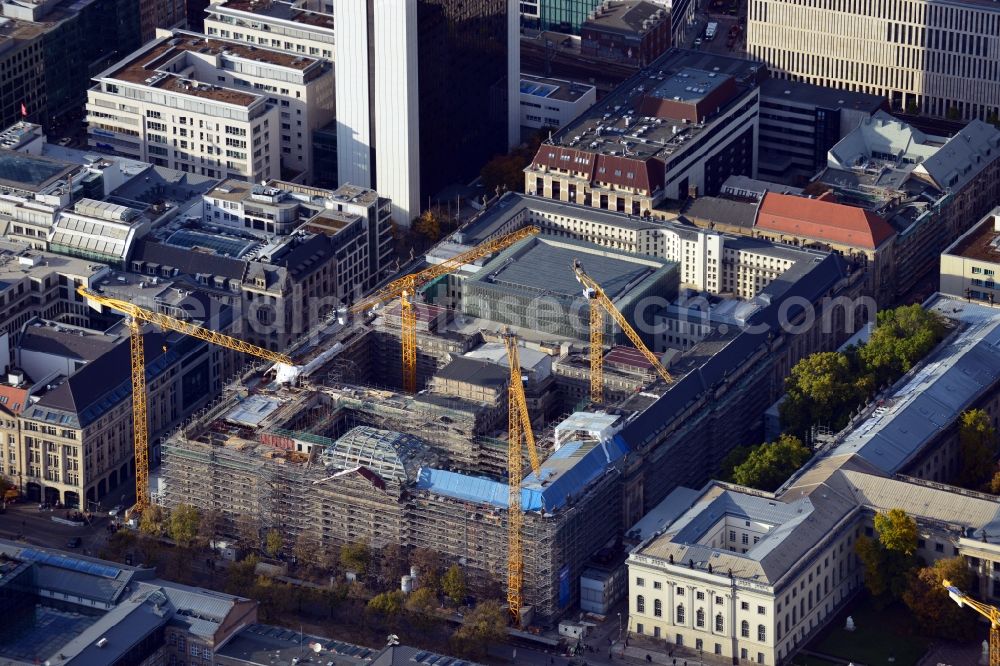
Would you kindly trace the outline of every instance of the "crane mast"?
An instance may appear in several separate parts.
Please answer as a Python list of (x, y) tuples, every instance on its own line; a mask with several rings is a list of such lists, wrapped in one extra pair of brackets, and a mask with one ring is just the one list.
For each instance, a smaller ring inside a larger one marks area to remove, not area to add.
[(293, 365), (293, 361), (284, 354), (265, 349), (234, 337), (213, 331), (191, 323), (145, 309), (130, 302), (96, 293), (81, 284), (76, 291), (93, 305), (107, 307), (127, 315), (130, 334), (130, 346), (134, 448), (136, 475), (136, 503), (132, 510), (139, 513), (149, 506), (148, 414), (145, 369), (144, 346), (141, 330), (142, 323), (152, 323), (165, 330), (171, 330), (240, 352), (249, 354), (279, 364)]
[(505, 331), (503, 337), (510, 367), (510, 375), (508, 415), (509, 428), (508, 459), (509, 509), (508, 518), (508, 587), (507, 594), (509, 610), (515, 623), (519, 622), (519, 613), (522, 606), (523, 574), (523, 548), (522, 535), (524, 515), (521, 504), (520, 487), (523, 476), (523, 462), (522, 437), (527, 446), (532, 469), (537, 476), (540, 472), (540, 466), (526, 401), (520, 367), (516, 336), (511, 331)]
[(539, 233), (540, 229), (535, 226), (528, 226), (486, 242), (419, 272), (404, 276), (387, 284), (349, 309), (353, 315), (400, 298), (402, 362), (402, 387), (408, 393), (415, 393), (417, 389), (417, 375), (416, 314), (414, 303), (418, 289), (438, 278), (458, 270), (463, 266), (478, 259), (503, 250), (519, 241)]
[(611, 316), (636, 348), (650, 363), (659, 376), (667, 383), (672, 382), (672, 377), (656, 356), (648, 348), (597, 282), (585, 272), (580, 261), (575, 259), (572, 266), (577, 280), (583, 285), (584, 296), (589, 300), (591, 387), (591, 400), (596, 404), (602, 403), (604, 390), (603, 375), (603, 338), (604, 312)]
[(989, 666), (1000, 666), (1000, 609), (991, 605), (978, 601), (951, 584), (947, 579), (941, 582), (947, 590), (949, 597), (961, 607), (968, 606), (990, 622), (989, 649)]

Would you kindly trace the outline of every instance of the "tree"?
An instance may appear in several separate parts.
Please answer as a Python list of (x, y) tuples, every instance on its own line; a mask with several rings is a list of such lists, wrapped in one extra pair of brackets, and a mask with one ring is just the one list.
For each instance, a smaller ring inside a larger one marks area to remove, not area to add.
[(269, 557), (276, 559), (281, 552), (283, 547), (283, 540), (280, 532), (276, 529), (272, 529), (267, 532), (265, 540), (265, 550)]
[(188, 547), (192, 544), (198, 535), (200, 521), (200, 517), (197, 507), (185, 504), (180, 504), (170, 512), (169, 521), (169, 537), (182, 546)]
[(733, 471), (733, 479), (736, 483), (763, 490), (774, 491), (811, 458), (812, 452), (796, 437), (784, 433), (776, 442), (763, 444), (753, 448), (744, 462), (736, 466)]
[(998, 467), (995, 472), (991, 480), (990, 485), (990, 492), (993, 494), (1000, 494), (1000, 467)]
[(215, 539), (222, 514), (217, 509), (209, 509), (202, 512), (199, 523), (198, 532), (198, 539), (204, 544), (209, 544)]
[(865, 569), (865, 582), (877, 605), (884, 605), (901, 598), (908, 585), (913, 570), (918, 563), (914, 555), (916, 550), (918, 537), (916, 522), (901, 509), (892, 509), (885, 513), (877, 513), (874, 519), (874, 524), (877, 541), (863, 536), (857, 540), (855, 549)]
[(367, 544), (361, 543), (355, 544), (347, 544), (341, 547), (340, 554), (340, 561), (342, 566), (347, 570), (363, 576), (366, 573), (368, 565), (371, 560), (371, 553)]
[(7, 477), (0, 473), (0, 506), (6, 503), (6, 495), (9, 490), (16, 488), (15, 484)]
[(505, 637), (508, 613), (507, 608), (497, 601), (491, 601), (481, 602), (465, 616), (462, 626), (456, 631), (453, 637), (453, 646), (456, 650), (470, 657), (474, 657), (484, 654), (487, 646), (491, 643), (499, 641)]
[(439, 581), (441, 565), (441, 558), (440, 554), (433, 550), (425, 548), (417, 548), (410, 554), (410, 564), (417, 569), (418, 586), (436, 590), (439, 585)]
[(407, 598), (405, 604), (406, 610), (417, 615), (433, 615), (434, 611), (438, 608), (438, 603), (436, 594), (433, 589), (426, 587), (420, 587), (411, 593)]
[(402, 610), (405, 596), (401, 590), (388, 591), (377, 595), (370, 600), (367, 605), (368, 609), (390, 617), (396, 615)]
[(139, 529), (141, 533), (155, 537), (163, 536), (166, 530), (167, 522), (167, 514), (165, 510), (158, 505), (149, 505), (143, 512), (140, 520)]
[(243, 560), (232, 564), (228, 568), (225, 588), (226, 592), (239, 596), (249, 596), (253, 590), (256, 578), (256, 567), (258, 560), (255, 556), (251, 555)]
[(960, 418), (959, 433), (961, 469), (959, 476), (959, 485), (972, 489), (977, 489), (986, 482), (994, 468), (997, 451), (996, 430), (991, 426), (989, 416), (984, 410), (974, 409), (963, 413)]
[(488, 196), (492, 196), (498, 189), (516, 192), (524, 192), (525, 175), (523, 171), (530, 162), (530, 157), (526, 157), (519, 153), (496, 156), (484, 165), (480, 173), (482, 183)]
[(379, 567), (379, 575), (383, 582), (392, 585), (398, 585), (405, 565), (405, 557), (401, 546), (391, 542), (380, 550), (378, 559)]
[(292, 553), (298, 566), (308, 568), (319, 568), (323, 567), (323, 552), (319, 541), (309, 530), (305, 530), (299, 533), (293, 546)]
[(875, 374), (878, 382), (893, 381), (909, 370), (932, 349), (942, 339), (945, 329), (943, 320), (938, 314), (925, 310), (918, 304), (913, 304), (879, 312), (876, 326), (869, 340), (858, 352), (867, 369)]
[(464, 573), (458, 564), (453, 564), (444, 574), (441, 579), (441, 584), (442, 590), (454, 604), (459, 604), (465, 598), (467, 589), (466, 581)]
[(246, 551), (257, 551), (260, 547), (260, 527), (258, 521), (253, 516), (246, 514), (241, 514), (237, 517), (236, 524), (236, 530), (241, 547)]
[(851, 410), (864, 398), (864, 392), (858, 382), (858, 374), (847, 354), (839, 352), (819, 352), (803, 358), (795, 365), (786, 381), (788, 396), (780, 408), (782, 424), (797, 436), (804, 436), (811, 426), (820, 423), (830, 425), (835, 430), (839, 430), (847, 424)]
[(929, 635), (956, 641), (967, 641), (973, 639), (977, 632), (977, 614), (957, 605), (949, 596), (943, 584), (947, 580), (952, 585), (967, 591), (973, 583), (973, 577), (963, 557), (936, 560), (932, 566), (920, 568), (914, 572), (903, 595), (903, 600), (914, 616), (922, 632)]

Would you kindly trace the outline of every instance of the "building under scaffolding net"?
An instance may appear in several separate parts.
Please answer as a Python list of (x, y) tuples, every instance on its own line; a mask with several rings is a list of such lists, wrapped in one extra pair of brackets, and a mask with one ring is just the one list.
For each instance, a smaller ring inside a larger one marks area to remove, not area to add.
[[(350, 543), (430, 548), (463, 565), (473, 589), (486, 594), (505, 585), (508, 491), (502, 475), (507, 442), (475, 434), (475, 420), (468, 409), (454, 409), (442, 396), (405, 396), (381, 390), (320, 387), (302, 389), (259, 386), (251, 394), (233, 393), (164, 442), (161, 502), (169, 508), (185, 502), (216, 513), (219, 535), (250, 542), (275, 529), (288, 549), (303, 538), (326, 550)], [(525, 599), (539, 617), (553, 618), (579, 597), (575, 582), (588, 556), (616, 537), (621, 509), (621, 485), (617, 478), (626, 447), (620, 439), (568, 441), (545, 460), (538, 475), (529, 475), (522, 484), (522, 504), (526, 514), (524, 530)]]

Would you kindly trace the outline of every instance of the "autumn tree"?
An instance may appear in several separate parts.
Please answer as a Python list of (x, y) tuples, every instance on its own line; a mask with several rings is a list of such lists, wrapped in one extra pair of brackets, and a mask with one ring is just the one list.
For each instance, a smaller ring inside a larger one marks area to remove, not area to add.
[(241, 514), (237, 517), (236, 524), (236, 530), (239, 542), (242, 548), (247, 551), (258, 551), (260, 547), (260, 526), (257, 520), (252, 516), (245, 514)]
[(507, 608), (499, 602), (490, 600), (480, 603), (468, 613), (464, 617), (462, 625), (455, 633), (452, 640), (453, 649), (466, 656), (475, 658), (484, 654), (489, 644), (502, 640), (506, 635), (506, 630), (508, 615)]
[(427, 208), (417, 219), (414, 225), (414, 231), (422, 235), (432, 242), (436, 242), (441, 238), (442, 217), (439, 212), (431, 208)]
[(812, 452), (796, 437), (784, 434), (776, 442), (762, 444), (751, 449), (745, 461), (734, 467), (732, 478), (735, 483), (763, 490), (773, 491), (779, 487), (796, 471), (810, 459)]
[(239, 562), (235, 562), (227, 568), (227, 572), (225, 588), (226, 592), (239, 596), (249, 596), (253, 589), (256, 578), (256, 566), (259, 560), (252, 555)]
[(956, 641), (967, 641), (973, 639), (977, 632), (977, 615), (957, 605), (949, 596), (943, 584), (946, 580), (960, 589), (968, 590), (974, 579), (963, 557), (936, 560), (931, 566), (917, 569), (910, 578), (907, 587), (902, 596), (904, 602), (913, 614), (921, 630), (924, 634)]
[(283, 547), (283, 539), (280, 532), (276, 529), (272, 529), (267, 532), (265, 539), (265, 551), (270, 558), (277, 558), (281, 552)]
[(386, 592), (379, 594), (370, 599), (367, 605), (368, 609), (386, 616), (391, 617), (397, 615), (403, 608), (405, 596), (401, 590), (395, 590), (394, 591)]
[(221, 514), (218, 510), (210, 508), (201, 512), (198, 529), (197, 539), (205, 544), (209, 544), (215, 539), (221, 518)]
[(308, 530), (304, 530), (298, 534), (293, 545), (292, 553), (298, 566), (304, 567), (308, 569), (321, 568), (324, 566), (324, 554), (321, 550), (320, 541)]
[(362, 576), (366, 573), (369, 564), (371, 560), (371, 552), (367, 544), (361, 543), (355, 544), (347, 544), (341, 547), (340, 552), (340, 564), (347, 570)]
[(891, 509), (890, 511), (876, 514), (874, 519), (875, 539), (864, 536), (858, 538), (855, 549), (865, 569), (865, 583), (877, 604), (882, 605), (901, 598), (908, 585), (911, 573), (917, 564), (915, 554), (918, 538), (916, 522), (901, 509)]
[(960, 418), (959, 427), (960, 456), (961, 466), (958, 482), (961, 486), (972, 489), (977, 489), (987, 481), (994, 469), (997, 452), (997, 442), (996, 431), (991, 425), (989, 415), (981, 409), (974, 409), (963, 413)]
[(15, 484), (6, 476), (0, 473), (0, 505), (4, 505), (6, 501), (7, 492), (16, 488)]
[(167, 529), (167, 522), (168, 518), (167, 513), (163, 508), (158, 505), (149, 505), (143, 512), (141, 516), (139, 527), (140, 532), (148, 536), (159, 537), (164, 535)]
[(466, 595), (467, 587), (465, 575), (461, 568), (458, 564), (453, 564), (444, 574), (441, 578), (441, 586), (442, 590), (445, 594), (453, 603), (458, 604), (462, 602)]
[(404, 553), (402, 548), (399, 544), (391, 543), (383, 547), (379, 552), (378, 562), (379, 568), (379, 575), (383, 582), (398, 585), (406, 563)]
[(436, 594), (434, 590), (428, 587), (420, 587), (408, 595), (405, 604), (406, 610), (417, 615), (432, 615), (438, 607), (438, 603)]
[(170, 538), (181, 546), (188, 547), (194, 542), (198, 535), (200, 520), (200, 514), (196, 507), (186, 504), (179, 504), (170, 512), (168, 528)]

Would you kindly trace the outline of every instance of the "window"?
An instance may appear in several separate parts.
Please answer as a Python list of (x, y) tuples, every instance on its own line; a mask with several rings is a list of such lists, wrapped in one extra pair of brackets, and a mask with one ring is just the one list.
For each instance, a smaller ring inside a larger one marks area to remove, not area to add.
[(758, 651), (757, 656), (757, 663), (762, 664), (766, 663), (765, 662), (764, 654)]
[(741, 636), (745, 638), (749, 638), (750, 636), (749, 622), (745, 620), (741, 622)]
[(746, 545), (749, 543), (749, 539), (748, 534), (744, 533), (743, 533), (741, 537), (741, 540), (742, 544)]
[(654, 638), (660, 638), (661, 634), (661, 630), (658, 626), (653, 628), (653, 634)]
[(705, 627), (705, 614), (703, 609), (699, 608), (696, 612), (696, 627)]
[(654, 581), (653, 586), (656, 590), (662, 589), (662, 583), (659, 581)]
[(654, 617), (662, 617), (662, 603), (660, 599), (656, 599), (654, 602)]
[(639, 588), (644, 586), (644, 579), (640, 577), (636, 578), (636, 584)]
[(940, 543), (935, 543), (935, 551), (941, 553), (945, 552), (944, 551), (944, 545)]
[(766, 614), (766, 610), (765, 606), (759, 605), (758, 605), (757, 609), (757, 613), (760, 615), (764, 615)]
[(685, 623), (685, 610), (683, 604), (678, 604), (676, 611), (676, 623), (681, 624)]
[(718, 613), (715, 618), (715, 632), (722, 632), (724, 629), (724, 621), (722, 613)]
[(741, 610), (749, 610), (749, 603), (744, 601), (740, 603)]
[(723, 602), (723, 598), (720, 596), (716, 596), (715, 599), (715, 603), (718, 604), (722, 604)]
[(765, 625), (759, 623), (758, 627), (757, 638), (758, 641), (762, 642), (766, 641), (766, 630)]
[(641, 623), (637, 623), (636, 628), (637, 633), (639, 634), (643, 634), (644, 632), (644, 625)]
[(704, 592), (700, 592), (700, 591), (696, 593), (696, 598), (699, 600), (704, 600), (705, 597)]
[(636, 597), (636, 612), (641, 613), (645, 612), (645, 603), (643, 594)]

